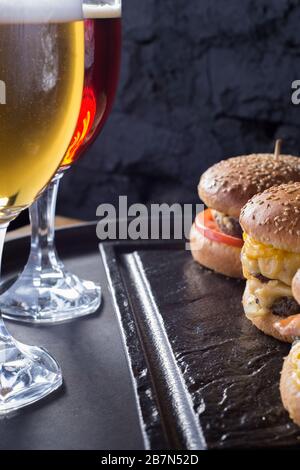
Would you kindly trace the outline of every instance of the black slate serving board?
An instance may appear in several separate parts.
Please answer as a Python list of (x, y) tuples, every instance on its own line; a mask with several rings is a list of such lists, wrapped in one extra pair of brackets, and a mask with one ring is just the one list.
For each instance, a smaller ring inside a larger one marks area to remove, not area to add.
[(190, 252), (186, 251), (183, 243), (172, 242), (132, 243), (109, 243), (102, 245), (101, 250), (116, 311), (119, 318), (134, 382), (145, 439), (149, 448), (156, 449), (170, 448), (181, 449), (273, 448), (280, 447), (294, 448), (300, 445), (300, 430), (290, 420), (281, 403), (279, 392), (279, 379), (283, 358), (289, 352), (289, 346), (262, 334), (244, 317), (241, 302), (244, 282), (225, 278), (201, 267), (192, 260)]
[[(9, 331), (19, 340), (27, 344), (35, 344), (45, 347), (55, 357), (62, 367), (64, 382), (63, 387), (46, 398), (15, 413), (0, 416), (0, 450), (129, 450), (144, 449), (144, 443), (131, 380), (121, 340), (118, 324), (107, 287), (107, 282), (99, 251), (95, 223), (59, 230), (56, 235), (57, 247), (60, 255), (68, 269), (85, 279), (90, 279), (100, 283), (102, 287), (103, 301), (99, 311), (93, 315), (58, 325), (40, 325), (22, 324), (6, 321)], [(29, 237), (23, 237), (9, 241), (5, 244), (3, 264), (2, 289), (6, 287), (5, 281), (10, 279), (20, 272), (27, 260), (29, 249)]]

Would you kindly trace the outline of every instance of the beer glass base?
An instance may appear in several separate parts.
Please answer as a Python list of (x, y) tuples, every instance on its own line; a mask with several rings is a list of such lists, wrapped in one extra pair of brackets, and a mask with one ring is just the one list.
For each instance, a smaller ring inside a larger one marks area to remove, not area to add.
[(59, 388), (62, 384), (62, 375), (61, 370), (55, 359), (50, 356), (46, 350), (33, 346), (24, 345), (16, 341), (10, 336), (1, 321), (2, 325), (1, 330), (5, 329), (5, 335), (1, 337), (0, 368), (0, 415), (6, 414), (17, 410), (33, 403), (45, 397)]
[(36, 273), (33, 275), (25, 269), (13, 285), (0, 296), (0, 307), (4, 318), (20, 322), (26, 322), (44, 324), (55, 324), (72, 320), (81, 317), (93, 314), (98, 310), (101, 303), (101, 290), (100, 286), (91, 281), (82, 280), (73, 274), (62, 270), (46, 273)]

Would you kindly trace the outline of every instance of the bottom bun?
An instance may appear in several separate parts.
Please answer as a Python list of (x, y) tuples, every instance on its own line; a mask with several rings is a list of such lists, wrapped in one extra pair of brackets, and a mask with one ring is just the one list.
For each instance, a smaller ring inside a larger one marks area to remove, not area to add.
[(206, 267), (224, 275), (236, 278), (243, 278), (242, 267), (240, 257), (242, 249), (207, 239), (203, 234), (196, 229), (195, 224), (193, 224), (190, 234), (190, 240), (191, 250), (194, 260)]
[(282, 318), (271, 313), (263, 316), (251, 317), (252, 318), (247, 317), (256, 327), (264, 333), (274, 338), (283, 342), (292, 343), (294, 338), (288, 335), (283, 335), (275, 328), (275, 324)]
[(290, 418), (298, 425), (300, 425), (300, 341), (291, 348), (289, 355), (285, 358), (281, 374), (280, 385), (280, 389), (281, 397), (283, 404), (284, 408), (288, 411)]
[(292, 281), (292, 289), (293, 295), (296, 301), (300, 304), (300, 270), (298, 270), (295, 275)]

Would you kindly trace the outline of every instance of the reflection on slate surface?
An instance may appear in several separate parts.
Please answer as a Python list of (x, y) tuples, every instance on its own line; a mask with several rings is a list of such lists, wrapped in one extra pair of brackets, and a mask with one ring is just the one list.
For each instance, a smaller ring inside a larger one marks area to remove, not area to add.
[(254, 328), (248, 320), (244, 317), (241, 304), (241, 297), (244, 286), (244, 282), (227, 279), (202, 268), (192, 261), (190, 253), (182, 251), (140, 251), (139, 255), (142, 261), (156, 301), (164, 320), (166, 329), (176, 357), (189, 391), (192, 395), (195, 409), (199, 417), (209, 448), (277, 446), (293, 446), (299, 443), (300, 431), (289, 419), (282, 406), (279, 393), (279, 380), (283, 357), (289, 352), (289, 346), (264, 335)]

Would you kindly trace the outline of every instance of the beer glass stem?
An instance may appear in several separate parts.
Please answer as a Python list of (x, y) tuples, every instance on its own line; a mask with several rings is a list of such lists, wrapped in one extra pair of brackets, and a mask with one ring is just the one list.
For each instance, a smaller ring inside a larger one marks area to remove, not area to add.
[(99, 285), (91, 281), (87, 281), (68, 271), (59, 257), (55, 245), (55, 211), (59, 183), (64, 173), (61, 169), (56, 175), (50, 184), (30, 208), (30, 216), (32, 227), (31, 249), (28, 261), (23, 271), (17, 279), (1, 296), (1, 307), (4, 318), (28, 322), (51, 324), (73, 319), (94, 313), (98, 310), (101, 300), (101, 289)]
[[(9, 334), (5, 326), (1, 315), (0, 320), (0, 350), (2, 350), (4, 345), (4, 348), (9, 347), (13, 344), (13, 340), (11, 336)], [(8, 224), (1, 224), (0, 227), (0, 276), (1, 274), (2, 259), (4, 243), (7, 230)], [(0, 353), (0, 364), (3, 362)], [(0, 382), (0, 393), (1, 391), (1, 380)]]
[[(7, 329), (0, 314), (0, 415), (13, 411), (37, 401), (60, 387), (62, 383), (62, 376), (60, 368), (56, 361), (43, 349), (33, 346), (29, 346), (21, 343), (13, 338)], [(0, 224), (0, 272), (1, 266), (4, 242), (8, 224)]]
[(59, 261), (55, 245), (55, 216), (57, 197), (60, 181), (64, 173), (61, 171), (55, 175), (50, 184), (33, 204), (29, 210), (32, 229), (31, 246), (30, 261), (43, 270), (47, 270), (50, 268), (62, 267), (62, 263)]
[[(3, 362), (4, 362), (5, 358), (2, 358), (2, 353), (1, 355), (2, 350), (4, 350), (8, 347), (13, 347), (14, 343), (13, 339), (10, 335), (3, 321), (1, 313), (0, 314), (0, 367)], [(7, 230), (9, 224), (7, 223), (5, 224), (0, 224), (0, 277), (1, 275), (2, 259), (4, 243)], [(1, 409), (1, 374), (0, 376), (0, 411)]]
[(9, 224), (0, 224), (0, 274), (1, 272), (1, 267), (2, 259), (3, 249), (6, 233), (8, 225)]
[[(0, 350), (2, 350), (3, 343), (7, 346), (9, 346), (13, 341), (8, 332), (5, 326), (3, 320), (1, 315), (0, 320)], [(0, 276), (1, 274), (2, 258), (5, 239), (6, 234), (8, 226), (8, 224), (0, 224)], [(0, 365), (2, 361), (1, 355), (0, 353)], [(1, 381), (0, 383), (0, 392), (1, 390)]]

